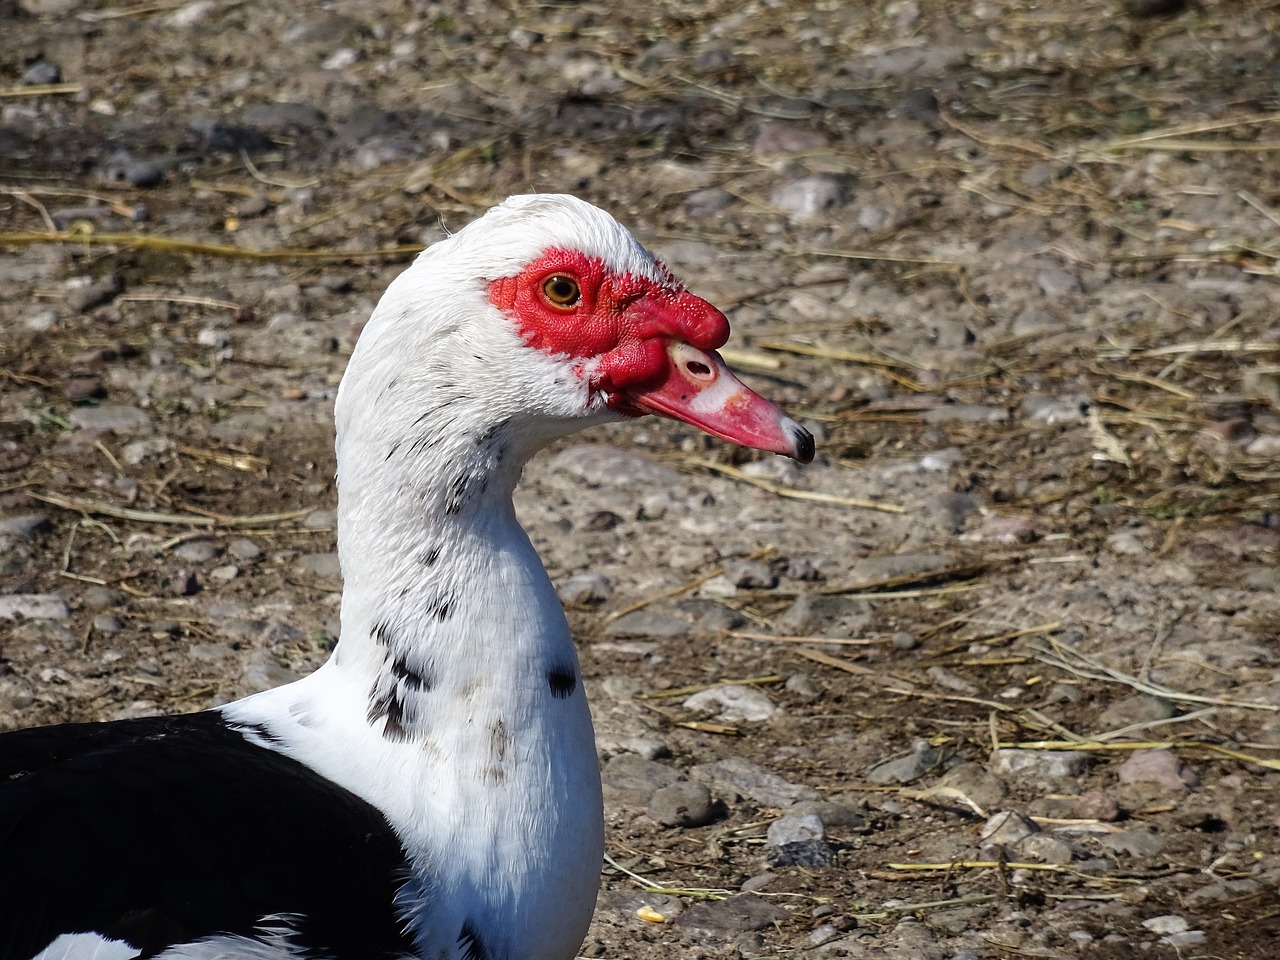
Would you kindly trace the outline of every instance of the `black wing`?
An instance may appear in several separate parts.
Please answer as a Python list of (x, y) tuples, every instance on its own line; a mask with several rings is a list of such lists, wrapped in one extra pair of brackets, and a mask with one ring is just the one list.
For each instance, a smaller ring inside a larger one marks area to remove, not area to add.
[(409, 875), (403, 849), (383, 815), (371, 805), (284, 755), (249, 742), (214, 712), (181, 716), (38, 728), (0, 735), (0, 960), (28, 960), (59, 934), (94, 932), (135, 945), (148, 958), (170, 945), (221, 933), (251, 935), (264, 916), (296, 915), (297, 943), (339, 960), (377, 960), (413, 952), (394, 905), (395, 892)]

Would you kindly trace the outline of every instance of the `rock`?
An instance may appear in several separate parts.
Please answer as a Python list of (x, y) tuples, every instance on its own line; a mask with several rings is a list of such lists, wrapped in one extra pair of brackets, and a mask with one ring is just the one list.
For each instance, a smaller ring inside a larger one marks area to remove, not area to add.
[(673, 612), (658, 610), (647, 607), (625, 615), (610, 623), (604, 632), (610, 636), (632, 636), (666, 638), (688, 636), (691, 625), (689, 620)]
[(800, 220), (815, 219), (825, 212), (843, 206), (851, 198), (847, 178), (824, 174), (795, 179), (780, 185), (769, 196), (772, 205)]
[(825, 840), (802, 840), (801, 841), (770, 847), (766, 858), (771, 869), (789, 866), (797, 866), (807, 869), (821, 869), (833, 866), (835, 859), (834, 849)]
[(1104, 822), (1112, 822), (1120, 818), (1120, 807), (1116, 800), (1104, 791), (1100, 790), (1090, 790), (1080, 795), (1076, 800), (1071, 812), (1071, 816), (1077, 819), (1096, 820)]
[(1085, 771), (1087, 764), (1086, 754), (1076, 751), (1049, 751), (1006, 749), (999, 749), (992, 752), (991, 771), (1007, 779), (1053, 780), (1078, 777)]
[(1026, 517), (990, 514), (984, 517), (976, 529), (962, 534), (960, 538), (961, 542), (994, 543), (1006, 545), (1031, 542), (1037, 538), (1037, 526), (1034, 518)]
[(750, 893), (727, 898), (723, 900), (698, 903), (684, 911), (675, 921), (673, 925), (696, 937), (718, 937), (730, 934), (761, 930), (790, 918), (786, 910)]
[(813, 699), (820, 694), (809, 674), (803, 673), (790, 674), (785, 682), (784, 687), (787, 691), (805, 699)]
[(1151, 696), (1139, 694), (1125, 698), (1110, 705), (1097, 717), (1096, 726), (1097, 731), (1111, 731), (1139, 724), (1168, 719), (1176, 715), (1176, 707), (1172, 702)]
[(607, 446), (591, 444), (579, 444), (564, 449), (549, 461), (552, 468), (577, 477), (594, 486), (655, 485), (673, 487), (682, 480), (679, 473), (638, 452), (619, 450)]
[(35, 540), (51, 528), (49, 517), (45, 514), (33, 513), (16, 515), (0, 519), (0, 537), (12, 537), (29, 541)]
[(281, 665), (276, 658), (266, 651), (256, 651), (248, 659), (241, 675), (241, 683), (249, 693), (260, 692), (290, 683), (298, 679), (298, 675), (288, 668)]
[(715, 808), (709, 791), (703, 784), (689, 781), (680, 781), (657, 789), (650, 798), (648, 804), (648, 817), (663, 825), (686, 828), (705, 825), (713, 819)]
[(1021, 414), (1024, 419), (1047, 424), (1070, 423), (1080, 423), (1086, 421), (1092, 401), (1087, 394), (1072, 394), (1060, 396), (1031, 394), (1024, 398), (1021, 404)]
[(133, 406), (117, 404), (104, 404), (97, 406), (88, 406), (72, 408), (67, 417), (74, 426), (91, 434), (137, 435), (152, 432), (154, 428), (151, 418), (145, 411)]
[(1208, 884), (1187, 894), (1184, 899), (1185, 906), (1192, 908), (1214, 903), (1246, 899), (1259, 893), (1265, 888), (1260, 880), (1244, 877), (1222, 880)]
[(919, 740), (914, 745), (910, 754), (878, 763), (867, 772), (866, 779), (873, 784), (882, 785), (911, 783), (940, 766), (944, 758), (944, 750), (930, 746), (927, 741)]
[(1001, 811), (990, 817), (980, 832), (980, 838), (988, 843), (995, 844), (1011, 849), (1027, 838), (1040, 831), (1038, 826), (1028, 818), (1014, 811)]
[(898, 631), (893, 634), (892, 639), (892, 644), (895, 650), (905, 652), (917, 649), (920, 645), (920, 641), (916, 634), (906, 631)]
[(947, 772), (939, 781), (939, 786), (955, 790), (985, 810), (991, 809), (1003, 799), (1007, 793), (1007, 787), (1004, 781), (978, 763), (968, 762), (958, 765)]
[(741, 757), (732, 757), (721, 760), (695, 766), (690, 771), (690, 776), (714, 788), (726, 789), (751, 799), (763, 807), (784, 808), (798, 801), (820, 799), (820, 793), (811, 787), (793, 784), (778, 775), (765, 770), (753, 762)]
[(1026, 838), (1017, 845), (1016, 854), (1018, 858), (1040, 863), (1057, 864), (1068, 864), (1074, 859), (1074, 849), (1070, 843), (1060, 838), (1041, 833), (1037, 833)]
[(247, 538), (240, 537), (231, 540), (227, 545), (227, 551), (230, 556), (242, 562), (250, 562), (258, 560), (261, 556), (263, 551), (255, 542)]
[(944, 552), (913, 552), (867, 557), (855, 561), (850, 568), (849, 577), (857, 583), (870, 583), (911, 574), (925, 573), (944, 569), (954, 566), (958, 559), (955, 554)]
[(770, 823), (767, 833), (767, 846), (778, 847), (809, 840), (826, 840), (825, 826), (820, 818), (815, 814), (789, 814)]
[(69, 378), (64, 388), (64, 394), (72, 403), (82, 403), (105, 398), (107, 394), (106, 387), (99, 378), (91, 376), (74, 376)]
[(1143, 829), (1135, 829), (1099, 835), (1096, 843), (1114, 854), (1136, 858), (1148, 858), (1157, 856), (1163, 850), (1163, 841), (1160, 836), (1151, 831)]
[(1163, 935), (1182, 933), (1189, 929), (1190, 925), (1185, 918), (1175, 915), (1164, 915), (1150, 918), (1142, 921), (1142, 926), (1153, 933)]
[(1183, 793), (1197, 785), (1198, 777), (1190, 767), (1182, 762), (1174, 751), (1165, 749), (1135, 750), (1117, 770), (1117, 778), (1122, 783), (1152, 783), (1178, 793)]
[(135, 466), (140, 464), (146, 459), (171, 451), (175, 445), (173, 441), (167, 437), (159, 436), (153, 436), (133, 441), (122, 447), (121, 458), (124, 462)]
[(658, 790), (678, 782), (680, 778), (676, 770), (655, 761), (647, 760), (635, 754), (623, 753), (614, 757), (605, 764), (601, 774), (604, 796), (607, 801), (645, 807)]
[(22, 84), (30, 86), (40, 86), (59, 83), (62, 77), (60, 68), (53, 63), (42, 58), (33, 63), (22, 73)]
[(299, 558), (297, 566), (301, 572), (317, 578), (329, 580), (341, 580), (341, 567), (338, 553), (320, 553), (304, 555)]
[(201, 585), (198, 577), (194, 571), (178, 571), (171, 580), (170, 588), (175, 596), (192, 596), (200, 591)]
[(714, 713), (719, 720), (728, 723), (741, 721), (758, 722), (769, 719), (779, 710), (766, 693), (753, 686), (732, 684), (712, 688), (693, 694), (684, 701), (683, 705), (689, 709)]
[(105, 586), (95, 585), (87, 588), (81, 596), (81, 606), (87, 609), (100, 609), (118, 606), (124, 602), (124, 594), (117, 590)]
[(195, 0), (170, 13), (163, 21), (165, 25), (173, 29), (189, 29), (203, 22), (217, 7), (217, 0)]
[(849, 829), (860, 829), (864, 824), (864, 819), (858, 809), (851, 804), (836, 800), (802, 800), (787, 809), (787, 817), (797, 817), (816, 816), (828, 830), (833, 827)]
[(970, 404), (946, 404), (926, 411), (921, 415), (924, 423), (935, 424), (953, 422), (970, 423), (1001, 422), (1009, 420), (1009, 411), (1003, 408)]
[(768, 565), (759, 561), (739, 559), (727, 561), (724, 565), (724, 577), (738, 589), (772, 589), (778, 584), (778, 577)]
[(70, 610), (60, 596), (49, 594), (14, 594), (12, 595), (0, 595), (0, 619), (13, 620), (21, 619), (32, 620), (63, 620), (70, 616)]
[(95, 616), (92, 622), (92, 628), (95, 633), (113, 633), (121, 631), (125, 625), (123, 621), (118, 617), (112, 614), (104, 614), (106, 613)]
[(963, 452), (957, 448), (946, 448), (925, 454), (920, 461), (920, 468), (925, 471), (932, 472), (945, 472), (964, 461)]
[(66, 298), (68, 306), (75, 312), (85, 312), (109, 302), (124, 290), (124, 280), (117, 274), (112, 274), (102, 279), (82, 284), (71, 289)]
[(188, 541), (175, 548), (174, 555), (179, 559), (188, 563), (202, 563), (207, 562), (215, 558), (220, 554), (221, 550), (217, 542), (210, 538), (201, 538)]
[(613, 590), (611, 582), (603, 574), (593, 571), (586, 571), (572, 575), (560, 584), (559, 593), (563, 603), (570, 604), (602, 603), (611, 597)]

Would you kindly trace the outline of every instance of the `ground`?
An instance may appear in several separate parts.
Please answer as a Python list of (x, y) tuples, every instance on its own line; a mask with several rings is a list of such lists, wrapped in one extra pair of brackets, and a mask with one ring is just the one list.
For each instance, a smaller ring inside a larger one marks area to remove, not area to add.
[(820, 437), (818, 459), (803, 469), (651, 420), (593, 431), (543, 455), (528, 468), (518, 507), (569, 607), (597, 722), (608, 797), (609, 865), (585, 956), (653, 960), (677, 957), (1267, 957), (1280, 934), (1280, 573), (1280, 167), (1280, 7), (1270, 0), (893, 2), (424, 3), (249, 4), (220, 0), (121, 6), (86, 0), (0, 1), (0, 246), (0, 726), (198, 710), (307, 672), (322, 660), (338, 633), (331, 414), (335, 388), (364, 318), (413, 251), (512, 192), (570, 191), (609, 208), (734, 323), (728, 359)]

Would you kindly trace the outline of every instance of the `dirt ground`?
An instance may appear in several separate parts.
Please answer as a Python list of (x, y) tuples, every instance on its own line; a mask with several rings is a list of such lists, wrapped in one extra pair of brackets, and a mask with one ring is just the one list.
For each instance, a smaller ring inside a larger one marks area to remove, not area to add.
[(364, 318), (413, 250), (512, 192), (570, 191), (609, 208), (735, 324), (729, 359), (820, 436), (819, 459), (804, 469), (649, 420), (576, 437), (529, 466), (518, 507), (571, 611), (605, 765), (611, 862), (585, 956), (635, 960), (712, 957), (995, 958), (1050, 957), (1272, 957), (1280, 932), (1280, 242), (1280, 6), (1271, 0), (894, 2), (352, 2), (313, 3), (0, 1), (0, 726), (202, 709), (303, 674), (322, 661), (338, 630), (331, 413), (335, 388)]

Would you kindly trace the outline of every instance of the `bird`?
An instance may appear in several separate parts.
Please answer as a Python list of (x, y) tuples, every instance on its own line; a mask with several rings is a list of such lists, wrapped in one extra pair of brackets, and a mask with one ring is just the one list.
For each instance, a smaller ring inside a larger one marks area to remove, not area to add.
[(516, 516), (511, 497), (524, 464), (537, 450), (584, 427), (653, 414), (685, 422), (726, 441), (808, 462), (815, 456), (813, 435), (739, 380), (717, 351), (730, 335), (725, 314), (692, 292), (609, 213), (569, 194), (512, 196), (425, 250), (388, 286), (358, 338), (336, 395), (337, 541), (343, 579), (340, 637), (328, 660), (305, 678), (193, 714), (29, 728), (0, 735), (0, 960), (218, 960), (571, 960), (582, 943), (595, 905), (603, 852), (603, 804), (592, 724), (573, 640), (554, 587)]

